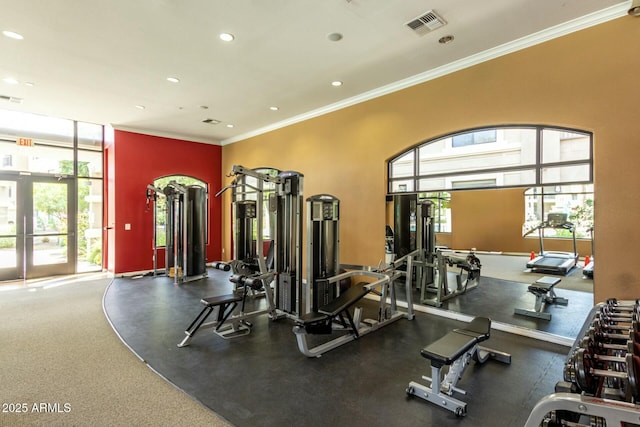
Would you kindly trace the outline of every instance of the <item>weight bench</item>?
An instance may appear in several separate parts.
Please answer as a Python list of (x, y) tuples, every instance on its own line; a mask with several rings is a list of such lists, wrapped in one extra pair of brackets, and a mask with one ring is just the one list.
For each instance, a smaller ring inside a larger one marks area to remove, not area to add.
[[(192, 338), (201, 327), (205, 328), (215, 326), (217, 333), (236, 307), (238, 303), (243, 300), (243, 297), (233, 294), (223, 295), (205, 298), (201, 299), (201, 303), (205, 306), (194, 320), (185, 331), (186, 337), (177, 346), (182, 347), (187, 346)], [(204, 323), (213, 311), (217, 311), (216, 322), (211, 322), (203, 326)]]
[(534, 294), (536, 298), (534, 310), (517, 308), (514, 310), (514, 314), (524, 315), (525, 316), (534, 317), (546, 320), (551, 320), (552, 316), (551, 313), (543, 312), (543, 305), (554, 304), (567, 305), (568, 301), (566, 298), (558, 297), (555, 293), (553, 288), (562, 280), (560, 278), (544, 276), (528, 287), (528, 291)]
[[(466, 403), (452, 397), (454, 391), (463, 394), (467, 393), (463, 390), (457, 387), (457, 383), (461, 378), (467, 366), (472, 358), (481, 364), (491, 358), (507, 364), (511, 364), (511, 354), (479, 346), (480, 342), (487, 340), (490, 336), (491, 319), (483, 317), (476, 317), (464, 328), (455, 329), (439, 339), (423, 348), (420, 353), (425, 358), (430, 360), (431, 372), (431, 377), (423, 376), (422, 378), (430, 382), (431, 388), (415, 382), (410, 382), (406, 390), (409, 396), (414, 395), (451, 411), (458, 416), (466, 415)], [(441, 379), (443, 366), (449, 366), (448, 372)]]

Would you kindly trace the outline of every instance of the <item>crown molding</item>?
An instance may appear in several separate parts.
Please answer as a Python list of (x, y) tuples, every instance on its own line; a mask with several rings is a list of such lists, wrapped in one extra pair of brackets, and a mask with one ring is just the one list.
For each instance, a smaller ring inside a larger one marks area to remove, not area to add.
[(604, 23), (623, 16), (627, 15), (628, 6), (627, 1), (614, 6), (595, 12), (504, 44), (416, 75), (340, 101), (272, 124), (246, 133), (220, 141), (220, 145), (226, 145), (237, 142), (304, 121), (408, 88), (479, 64), (518, 51), (591, 27)]

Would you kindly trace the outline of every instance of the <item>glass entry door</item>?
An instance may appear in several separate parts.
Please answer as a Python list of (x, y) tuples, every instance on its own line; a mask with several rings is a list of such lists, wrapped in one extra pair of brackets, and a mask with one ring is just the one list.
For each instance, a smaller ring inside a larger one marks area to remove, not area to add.
[(76, 260), (75, 237), (75, 212), (73, 201), (72, 179), (26, 175), (11, 176), (0, 174), (0, 280), (27, 279), (62, 274), (74, 273)]

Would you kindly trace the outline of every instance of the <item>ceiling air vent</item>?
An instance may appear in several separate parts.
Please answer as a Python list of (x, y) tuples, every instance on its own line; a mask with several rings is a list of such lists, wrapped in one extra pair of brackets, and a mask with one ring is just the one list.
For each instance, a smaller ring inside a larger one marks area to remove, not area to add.
[(22, 103), (23, 99), (21, 98), (13, 97), (4, 95), (0, 95), (0, 100), (5, 101), (7, 101), (19, 104)]
[(431, 10), (426, 12), (420, 16), (412, 20), (405, 25), (419, 35), (424, 35), (436, 29), (446, 25), (446, 21), (442, 18), (441, 18), (435, 11)]
[(204, 120), (201, 122), (213, 125), (216, 125), (220, 123), (220, 121), (215, 119), (211, 119), (209, 118)]

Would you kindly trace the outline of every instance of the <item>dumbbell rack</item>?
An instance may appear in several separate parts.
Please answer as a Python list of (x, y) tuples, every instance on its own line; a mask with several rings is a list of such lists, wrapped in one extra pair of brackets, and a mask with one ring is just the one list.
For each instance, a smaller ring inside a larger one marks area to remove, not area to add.
[(574, 425), (608, 426), (617, 425), (621, 422), (638, 424), (640, 420), (640, 352), (640, 300), (630, 301), (619, 301), (615, 299), (610, 299), (603, 303), (596, 305), (589, 314), (565, 361), (563, 374), (564, 380), (556, 384), (555, 393), (544, 398), (534, 407), (525, 426), (529, 427), (542, 425), (549, 426)]

